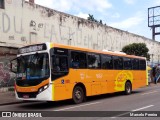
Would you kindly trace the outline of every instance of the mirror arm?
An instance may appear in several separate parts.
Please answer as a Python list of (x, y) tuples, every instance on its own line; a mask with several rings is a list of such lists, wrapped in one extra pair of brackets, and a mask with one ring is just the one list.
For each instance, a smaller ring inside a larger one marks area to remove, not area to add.
[(12, 68), (12, 61), (17, 60), (17, 58), (15, 58), (11, 60), (10, 63), (10, 71), (14, 73), (17, 73), (17, 71), (14, 71)]

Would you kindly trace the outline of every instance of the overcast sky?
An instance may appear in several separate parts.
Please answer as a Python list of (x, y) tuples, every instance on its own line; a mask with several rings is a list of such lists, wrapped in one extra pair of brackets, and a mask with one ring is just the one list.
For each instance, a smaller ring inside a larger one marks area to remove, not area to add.
[[(117, 28), (133, 33), (150, 38), (152, 38), (152, 32), (150, 28), (148, 26), (148, 8), (151, 7), (156, 6), (160, 6), (160, 0), (35, 0), (35, 3), (63, 12), (73, 15), (81, 17), (86, 19), (88, 16), (88, 14), (94, 15), (94, 17), (98, 20), (102, 19), (101, 20), (108, 25)], [(157, 41), (160, 41), (160, 35), (156, 37)]]

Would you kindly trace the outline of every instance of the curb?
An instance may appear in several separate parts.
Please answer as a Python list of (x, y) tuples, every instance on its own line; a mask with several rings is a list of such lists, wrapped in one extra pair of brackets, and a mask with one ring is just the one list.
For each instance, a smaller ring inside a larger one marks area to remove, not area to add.
[(24, 101), (20, 100), (22, 101), (9, 102), (3, 103), (1, 104), (0, 102), (0, 106), (11, 105), (15, 104), (28, 103), (39, 102), (37, 101), (28, 101), (30, 100), (26, 101), (28, 100)]
[(25, 101), (18, 101), (14, 102), (10, 102), (3, 103), (1, 104), (0, 102), (0, 106), (9, 105), (15, 104), (26, 103)]
[(14, 87), (1, 87), (0, 89), (0, 93), (5, 92), (14, 92)]

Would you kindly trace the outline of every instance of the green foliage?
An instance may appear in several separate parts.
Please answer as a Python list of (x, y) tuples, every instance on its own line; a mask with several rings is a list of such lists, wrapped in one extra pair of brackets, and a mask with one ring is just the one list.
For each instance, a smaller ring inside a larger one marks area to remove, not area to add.
[(95, 19), (93, 15), (89, 14), (88, 13), (89, 17), (87, 19), (94, 22), (101, 24), (103, 24), (102, 20), (100, 20), (100, 21)]
[(126, 54), (139, 56), (146, 57), (148, 61), (150, 60), (150, 56), (148, 52), (149, 52), (149, 50), (146, 45), (145, 43), (132, 43), (134, 44), (130, 44), (128, 45), (123, 47), (122, 50), (122, 51), (126, 53)]

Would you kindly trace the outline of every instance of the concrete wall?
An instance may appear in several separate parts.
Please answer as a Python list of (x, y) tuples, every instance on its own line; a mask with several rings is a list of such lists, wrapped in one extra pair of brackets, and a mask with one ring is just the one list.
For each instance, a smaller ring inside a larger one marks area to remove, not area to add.
[(150, 39), (140, 36), (107, 26), (102, 25), (91, 22), (74, 16), (63, 13), (50, 9), (34, 4), (26, 2), (22, 0), (5, 0), (5, 9), (0, 9), (0, 46), (10, 46), (19, 47), (28, 44), (40, 42), (45, 42), (47, 41), (60, 43), (89, 48), (101, 50), (106, 49), (116, 51), (121, 51), (122, 47), (131, 43), (138, 42), (146, 43), (148, 48), (150, 49), (150, 53), (153, 54), (153, 61), (158, 63), (158, 57), (160, 58), (160, 42), (155, 42)]
[(150, 54), (153, 54), (153, 61), (158, 63), (158, 57), (160, 60), (160, 43), (144, 37), (133, 34), (117, 29), (111, 27), (98, 24), (89, 21), (70, 15), (63, 13), (50, 9), (34, 4), (26, 2), (22, 0), (5, 0), (5, 9), (0, 9), (0, 46), (18, 47), (33, 43), (42, 42), (47, 42), (47, 41), (60, 43), (89, 48), (101, 50), (106, 49), (116, 51), (121, 51), (122, 47), (131, 43), (137, 42), (146, 43), (148, 48), (150, 49)]
[(17, 49), (16, 48), (4, 47), (0, 47), (0, 88), (4, 86), (12, 86), (14, 85), (14, 81), (15, 75), (14, 73), (10, 72), (10, 60), (14, 59), (15, 58), (17, 53)]
[[(16, 52), (16, 48), (29, 44), (41, 42), (47, 42), (47, 41), (77, 46), (94, 49), (101, 50), (105, 49), (115, 51), (121, 51), (122, 47), (131, 43), (137, 42), (138, 43), (146, 43), (150, 54), (153, 54), (153, 58), (152, 56), (150, 61), (158, 63), (160, 59), (160, 43), (144, 37), (133, 34), (114, 28), (94, 23), (90, 21), (60, 12), (50, 9), (34, 4), (26, 2), (23, 0), (5, 0), (5, 8), (0, 10), (0, 51), (0, 86), (12, 84), (13, 83), (14, 75), (9, 72), (9, 60), (15, 57)], [(10, 51), (14, 51), (13, 53)], [(10, 52), (3, 52), (8, 51)], [(11, 81), (12, 78), (12, 83)]]

